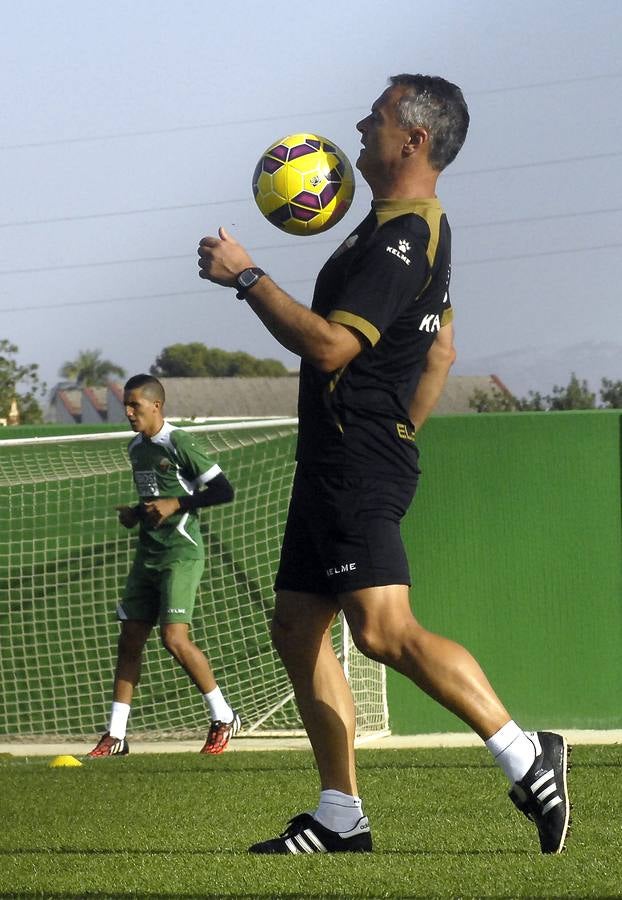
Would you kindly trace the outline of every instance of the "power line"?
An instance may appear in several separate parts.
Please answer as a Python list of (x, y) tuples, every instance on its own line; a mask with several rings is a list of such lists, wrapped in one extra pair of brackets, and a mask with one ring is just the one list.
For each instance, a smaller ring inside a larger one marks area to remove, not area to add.
[(486, 227), (491, 227), (511, 225), (537, 223), (547, 221), (604, 214), (612, 214), (622, 211), (622, 207), (613, 207), (594, 210), (585, 210), (525, 217), (518, 217), (510, 219), (493, 220), (475, 223), (470, 223), (463, 225), (452, 224), (452, 231), (461, 230), (469, 230)]
[(506, 262), (525, 259), (553, 256), (614, 249), (622, 246), (622, 242), (613, 242), (590, 246), (584, 246), (576, 248), (570, 248), (555, 250), (540, 251), (503, 256), (492, 257), (470, 260), (469, 259), (459, 260), (453, 264), (453, 268), (457, 269), (462, 267), (483, 264)]
[(492, 167), (488, 167), (478, 170), (474, 169), (444, 173), (444, 178), (460, 177), (466, 175), (477, 175), (537, 167), (565, 164), (611, 158), (622, 155), (622, 151), (618, 150), (609, 152), (597, 154), (591, 154), (573, 157), (559, 158), (529, 162), (516, 163)]
[[(0, 270), (0, 276), (83, 269), (88, 269), (118, 265), (165, 262), (184, 260), (189, 260), (193, 257), (191, 253), (187, 252), (182, 254), (161, 255), (150, 257), (137, 257), (107, 260), (100, 260), (81, 263), (73, 263), (58, 265), (48, 265), (33, 267), (6, 269)], [(530, 217), (525, 217), (452, 226), (452, 231), (463, 230), (467, 231), (478, 228), (504, 226), (519, 224), (529, 224), (571, 218), (578, 218), (597, 215), (617, 213), (622, 211), (622, 207), (615, 207), (606, 209), (575, 211), (567, 213), (560, 213)], [(270, 251), (284, 249), (290, 249), (295, 245), (288, 243), (249, 246), (245, 248), (250, 252)], [(334, 238), (315, 240), (314, 247), (337, 243)]]
[[(0, 145), (0, 151), (49, 147), (51, 146), (137, 138), (204, 130), (210, 130), (215, 128), (249, 126), (295, 117), (311, 118), (315, 116), (332, 115), (363, 111), (367, 106), (359, 105), (349, 107), (290, 113), (283, 113), (250, 119), (234, 120), (174, 126), (158, 129), (149, 129), (70, 138), (62, 138)], [(622, 73), (615, 72), (588, 76), (583, 76), (517, 85), (468, 91), (469, 97), (554, 87), (600, 80), (610, 80), (622, 77)]]
[[(174, 211), (196, 208), (251, 202), (250, 194), (245, 197), (195, 203), (134, 209), (130, 210), (114, 211), (78, 215), (26, 220), (18, 220), (0, 223), (0, 228), (35, 226), (92, 219), (105, 218)], [(478, 175), (523, 169), (560, 165), (614, 158), (622, 156), (622, 150), (615, 150), (610, 152), (511, 164), (486, 168), (445, 173), (444, 179), (460, 177), (467, 175)]]
[(615, 73), (609, 73), (586, 76), (576, 76), (571, 78), (529, 83), (528, 84), (496, 88), (490, 88), (473, 91), (469, 91), (469, 96), (482, 95), (536, 89), (547, 87), (562, 86), (572, 84), (589, 82), (598, 80), (617, 79), (622, 77), (622, 71)]
[[(67, 301), (49, 304), (33, 304), (28, 306), (10, 307), (0, 307), (0, 314), (5, 313), (27, 312), (75, 307), (83, 307), (113, 303), (126, 303), (135, 301), (160, 299), (211, 293), (222, 289), (217, 286), (189, 291), (178, 291), (162, 293), (127, 296), (84, 301)], [(460, 260), (454, 263), (454, 268), (462, 268), (468, 266), (513, 261), (525, 259), (616, 249), (622, 247), (622, 242), (614, 242), (592, 246), (552, 250), (470, 260), (471, 259)], [(313, 283), (316, 278), (303, 278), (301, 279), (283, 279), (282, 285)]]
[(238, 203), (249, 202), (251, 198), (247, 195), (246, 197), (186, 204), (135, 209), (130, 210), (57, 217), (44, 219), (26, 220), (0, 223), (0, 228), (17, 227), (58, 223), (72, 221), (81, 221), (89, 219), (117, 217), (159, 212), (166, 212)]

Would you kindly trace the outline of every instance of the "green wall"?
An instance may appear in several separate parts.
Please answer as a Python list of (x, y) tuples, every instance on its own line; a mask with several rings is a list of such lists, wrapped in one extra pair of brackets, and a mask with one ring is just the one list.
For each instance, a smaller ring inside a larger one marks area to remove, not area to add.
[[(494, 414), (431, 418), (418, 438), (422, 473), (417, 494), (402, 529), (411, 565), (413, 611), (422, 624), (465, 645), (478, 659), (510, 713), (523, 727), (622, 728), (622, 591), (621, 440), (622, 416), (618, 410), (577, 412)], [(399, 734), (468, 730), (462, 723), (412, 686), (404, 677), (388, 672), (388, 696), (392, 732)]]

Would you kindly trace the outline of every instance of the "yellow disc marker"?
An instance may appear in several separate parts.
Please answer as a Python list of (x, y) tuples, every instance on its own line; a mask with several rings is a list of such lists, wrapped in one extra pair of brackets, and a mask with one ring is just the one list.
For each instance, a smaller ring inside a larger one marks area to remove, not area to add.
[(69, 755), (59, 755), (50, 761), (49, 767), (78, 767), (83, 766), (81, 762), (73, 756)]

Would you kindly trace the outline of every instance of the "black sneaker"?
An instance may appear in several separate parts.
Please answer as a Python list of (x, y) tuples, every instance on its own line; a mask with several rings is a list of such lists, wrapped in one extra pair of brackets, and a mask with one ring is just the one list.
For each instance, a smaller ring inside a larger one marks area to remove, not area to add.
[(567, 777), (569, 749), (565, 738), (559, 734), (548, 732), (537, 732), (530, 736), (534, 743), (536, 751), (536, 760), (523, 779), (515, 783), (509, 793), (510, 798), (517, 808), (533, 821), (538, 830), (542, 853), (561, 853), (564, 847), (570, 819), (570, 807), (567, 788)]
[(335, 832), (324, 827), (308, 813), (302, 813), (291, 819), (286, 829), (280, 837), (255, 844), (249, 848), (249, 853), (266, 854), (282, 854), (352, 852), (370, 852), (372, 848), (372, 840), (367, 816), (361, 817), (354, 828), (346, 832)]

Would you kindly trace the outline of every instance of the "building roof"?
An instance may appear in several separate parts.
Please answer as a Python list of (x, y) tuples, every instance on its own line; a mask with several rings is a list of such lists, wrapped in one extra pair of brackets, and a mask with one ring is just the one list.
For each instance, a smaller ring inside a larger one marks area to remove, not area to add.
[(105, 415), (107, 406), (107, 386), (101, 387), (89, 387), (83, 388), (82, 396), (87, 398), (95, 408), (101, 415)]
[[(284, 416), (292, 417), (297, 415), (298, 376), (293, 375), (280, 377), (259, 377), (255, 378), (229, 377), (161, 378), (166, 394), (165, 414), (168, 418), (243, 417)], [(450, 376), (433, 414), (462, 414), (475, 412), (468, 403), (475, 390), (490, 392), (494, 390), (509, 391), (495, 375), (472, 376)], [(96, 410), (110, 422), (124, 422), (123, 384), (111, 381), (106, 388), (87, 388), (83, 391)], [(82, 391), (77, 389), (65, 390), (59, 384), (52, 394), (53, 401), (62, 403), (72, 415), (79, 417), (82, 410)]]

